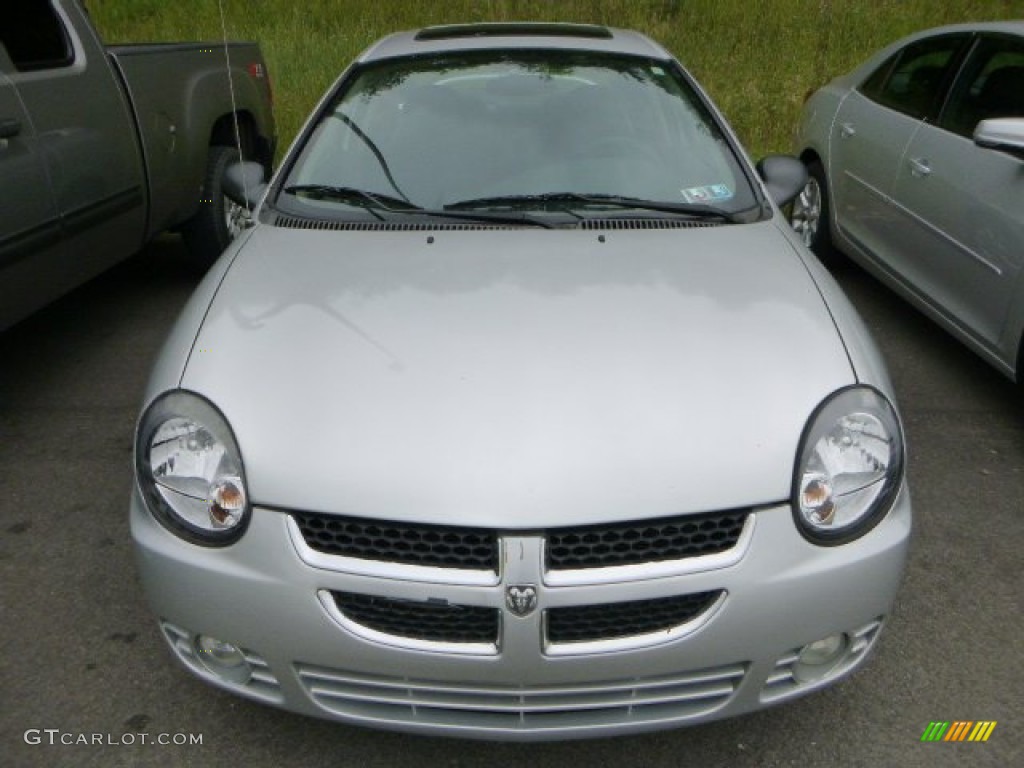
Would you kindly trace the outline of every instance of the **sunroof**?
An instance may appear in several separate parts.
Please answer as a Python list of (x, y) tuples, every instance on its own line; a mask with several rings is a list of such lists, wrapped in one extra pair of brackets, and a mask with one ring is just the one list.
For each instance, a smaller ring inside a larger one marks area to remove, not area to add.
[(526, 36), (571, 37), (597, 39), (612, 39), (612, 33), (608, 28), (595, 25), (548, 23), (487, 23), (434, 26), (419, 30), (414, 39), (424, 41), (476, 37), (503, 36)]

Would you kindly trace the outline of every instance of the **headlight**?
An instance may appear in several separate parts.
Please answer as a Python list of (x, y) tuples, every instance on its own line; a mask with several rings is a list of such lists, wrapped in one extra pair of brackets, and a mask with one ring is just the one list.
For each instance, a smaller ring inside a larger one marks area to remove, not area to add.
[(241, 456), (233, 434), (225, 419), (210, 402), (190, 392), (175, 390), (156, 399), (143, 414), (136, 434), (135, 457), (137, 480), (150, 512), (173, 532), (194, 543), (209, 545), (225, 545), (237, 540), (247, 526), (250, 510)]
[(824, 401), (812, 415), (804, 431), (795, 467), (792, 504), (798, 528), (811, 541), (821, 544), (841, 544), (861, 536), (877, 524), (890, 508), (902, 481), (904, 458), (902, 431), (894, 409), (884, 396), (873, 388), (854, 386), (837, 392)]

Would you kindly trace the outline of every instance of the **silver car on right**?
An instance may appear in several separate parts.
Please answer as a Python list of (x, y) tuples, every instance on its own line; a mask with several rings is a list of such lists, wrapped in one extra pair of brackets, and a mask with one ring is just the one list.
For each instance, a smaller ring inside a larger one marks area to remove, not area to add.
[(814, 93), (805, 104), (798, 136), (800, 156), (809, 169), (809, 183), (792, 207), (791, 224), (825, 263), (835, 263), (840, 252), (859, 263), (968, 345), (1005, 375), (1024, 383), (1024, 21), (947, 26), (924, 31), (898, 41)]

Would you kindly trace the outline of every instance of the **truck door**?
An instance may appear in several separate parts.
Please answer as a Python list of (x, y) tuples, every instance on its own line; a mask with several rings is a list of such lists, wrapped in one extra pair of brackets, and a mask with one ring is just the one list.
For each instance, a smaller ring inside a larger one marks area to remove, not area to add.
[(31, 120), (7, 74), (12, 66), (4, 46), (0, 43), (0, 329), (6, 328), (63, 291), (60, 287), (65, 254), (61, 237), (59, 219)]
[(10, 77), (33, 123), (51, 184), (70, 258), (68, 268), (79, 284), (134, 252), (143, 244), (146, 198), (144, 173), (133, 118), (102, 46), (77, 1), (21, 0), (5, 10), (0, 34), (15, 68)]

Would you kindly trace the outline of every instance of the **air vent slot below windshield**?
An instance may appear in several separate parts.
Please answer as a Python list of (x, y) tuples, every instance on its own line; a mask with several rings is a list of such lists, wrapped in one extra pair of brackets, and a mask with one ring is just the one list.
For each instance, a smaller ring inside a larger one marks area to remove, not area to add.
[[(322, 220), (291, 216), (279, 215), (272, 221), (275, 226), (297, 229), (339, 231), (469, 231), (492, 230), (517, 230), (525, 227), (514, 225), (462, 222), (423, 221), (411, 222)], [(701, 228), (722, 226), (718, 221), (698, 221), (686, 219), (645, 217), (641, 218), (611, 218), (589, 219), (554, 225), (559, 229), (605, 230), (645, 230)]]

